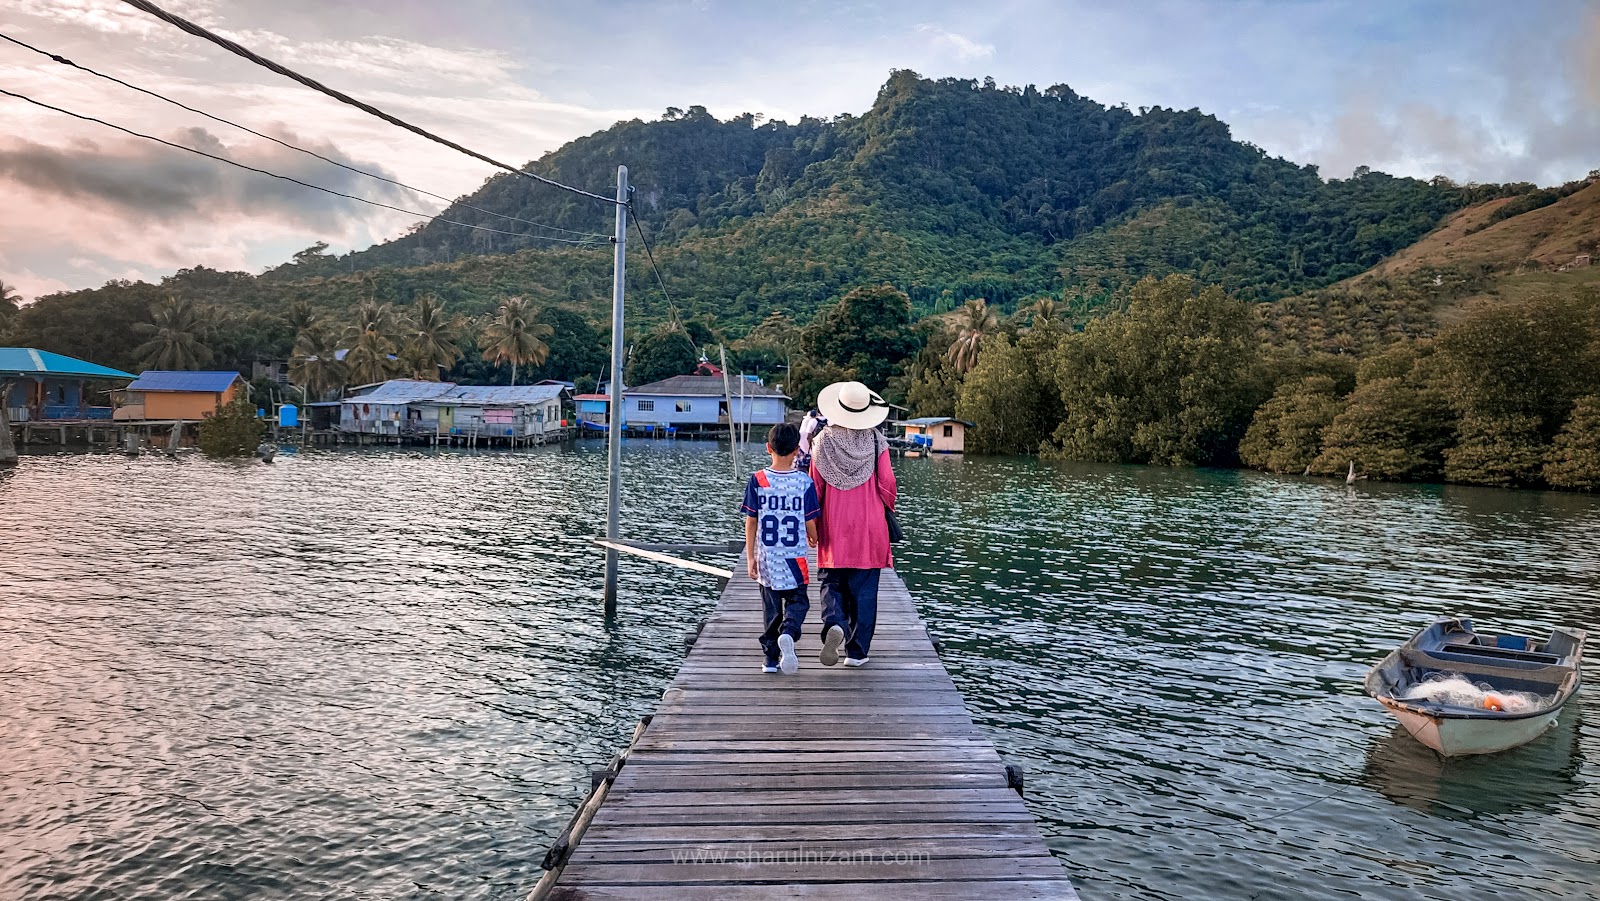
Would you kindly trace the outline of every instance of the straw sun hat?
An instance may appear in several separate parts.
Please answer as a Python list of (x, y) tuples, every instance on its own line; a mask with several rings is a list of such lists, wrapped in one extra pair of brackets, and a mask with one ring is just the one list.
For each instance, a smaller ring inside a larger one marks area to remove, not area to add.
[(830, 424), (838, 425), (845, 428), (863, 430), (875, 428), (887, 418), (890, 408), (885, 399), (857, 380), (830, 384), (818, 394), (817, 407)]

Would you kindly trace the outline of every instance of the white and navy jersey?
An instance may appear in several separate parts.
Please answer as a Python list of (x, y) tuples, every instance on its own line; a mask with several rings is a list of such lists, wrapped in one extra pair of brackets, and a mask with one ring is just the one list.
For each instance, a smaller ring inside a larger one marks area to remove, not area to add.
[(760, 584), (775, 590), (785, 590), (805, 586), (808, 582), (806, 524), (820, 517), (820, 508), (815, 486), (810, 476), (797, 470), (780, 471), (767, 468), (753, 474), (748, 481), (741, 513), (756, 520), (756, 560)]

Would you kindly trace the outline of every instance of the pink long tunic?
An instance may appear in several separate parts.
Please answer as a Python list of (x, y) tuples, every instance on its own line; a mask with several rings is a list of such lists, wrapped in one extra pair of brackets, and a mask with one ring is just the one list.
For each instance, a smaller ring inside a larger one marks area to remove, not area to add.
[(827, 485), (813, 462), (810, 474), (816, 486), (821, 509), (819, 527), (818, 568), (887, 568), (893, 565), (883, 507), (893, 508), (897, 495), (897, 486), (888, 451), (882, 451), (877, 460), (875, 477), (852, 489), (840, 490)]

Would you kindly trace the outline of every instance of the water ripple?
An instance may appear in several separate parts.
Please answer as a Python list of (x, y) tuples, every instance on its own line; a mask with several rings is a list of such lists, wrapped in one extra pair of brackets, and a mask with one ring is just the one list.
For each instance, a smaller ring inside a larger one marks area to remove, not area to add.
[(1600, 877), (1600, 777), (1595, 739), (1578, 721), (1596, 722), (1594, 692), (1583, 692), (1558, 729), (1520, 751), (1485, 759), (1443, 761), (1404, 735), (1359, 690), (1369, 664), (1436, 614), (1465, 613), (1487, 624), (1544, 630), (1556, 624), (1593, 628), (1600, 612), (1600, 502), (1570, 495), (1427, 486), (1345, 485), (1240, 473), (1035, 464), (1028, 461), (931, 461), (903, 466), (910, 545), (901, 555), (905, 577), (942, 640), (954, 678), (1007, 757), (1026, 766), (1029, 801), (1086, 899), (1268, 898), (1592, 898)]
[[(621, 620), (609, 629), (599, 617), (599, 557), (587, 542), (603, 515), (604, 450), (594, 444), (521, 453), (371, 451), (290, 455), (271, 466), (108, 456), (35, 457), (0, 480), (0, 558), (0, 898), (40, 899), (215, 898), (519, 899), (539, 876), (538, 861), (600, 767), (657, 699), (681, 659), (680, 635), (713, 604), (711, 580), (624, 564)], [(1401, 734), (1358, 690), (1364, 668), (1433, 614), (1458, 611), (1506, 627), (1594, 626), (1600, 587), (1600, 501), (1570, 495), (1301, 481), (1235, 473), (945, 459), (901, 462), (908, 542), (895, 551), (976, 717), (1028, 775), (1028, 800), (1086, 899), (1297, 898), (1591, 898), (1600, 877), (1600, 788), (1594, 691), (1584, 692), (1559, 729), (1511, 755), (1445, 763)], [(726, 452), (708, 444), (631, 442), (625, 471), (630, 536), (658, 540), (732, 536), (738, 524)]]

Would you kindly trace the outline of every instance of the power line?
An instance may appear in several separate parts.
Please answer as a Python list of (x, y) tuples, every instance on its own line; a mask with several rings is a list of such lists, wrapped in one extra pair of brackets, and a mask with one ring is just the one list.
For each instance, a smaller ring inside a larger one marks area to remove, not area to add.
[(658, 284), (669, 306), (673, 306), (671, 296), (667, 289), (661, 273), (655, 262), (649, 241), (645, 234), (639, 217), (630, 197), (627, 205), (632, 216), (634, 226), (645, 248), (649, 262), (654, 273)]
[(479, 160), (505, 170), (575, 194), (611, 204), (620, 203), (615, 199), (583, 190), (507, 164), (472, 150), (403, 120), (266, 58), (197, 24), (169, 12), (146, 0), (122, 0), (127, 4), (163, 20), (186, 32), (209, 41), (241, 57), (390, 123)]
[[(153, 91), (130, 83), (118, 77), (103, 73), (0, 32), (1, 39), (49, 58), (56, 62), (112, 82), (220, 123), (234, 127), (256, 136), (347, 170), (452, 204), (458, 203), (462, 206), (485, 214), (550, 230), (585, 237), (611, 239), (610, 235), (577, 231), (504, 214), (418, 188), (390, 178), (349, 165), (316, 152), (186, 104)], [(537, 238), (546, 238), (542, 235), (528, 235)]]
[(663, 276), (654, 259), (650, 244), (642, 227), (642, 223), (632, 202), (630, 188), (630, 199), (627, 205), (635, 228), (645, 248), (648, 260), (656, 278), (659, 287), (667, 303), (669, 313), (678, 320), (679, 331), (685, 338), (695, 352), (700, 352), (699, 347), (677, 313), (677, 309), (666, 287)]
[[(425, 219), (429, 219), (471, 229), (522, 238), (531, 237), (526, 234), (485, 227), (434, 216), (349, 194), (245, 164), (191, 147), (139, 132), (90, 116), (70, 111), (0, 87), (0, 94), (22, 100), (31, 104), (82, 120), (98, 124), (132, 136), (156, 142), (169, 147), (182, 150), (235, 167), (348, 199)], [(578, 240), (550, 237), (540, 239), (581, 246), (600, 246), (611, 241)]]

